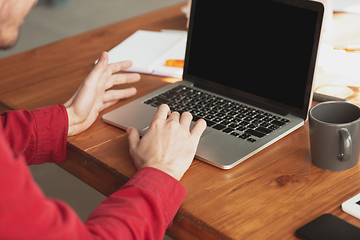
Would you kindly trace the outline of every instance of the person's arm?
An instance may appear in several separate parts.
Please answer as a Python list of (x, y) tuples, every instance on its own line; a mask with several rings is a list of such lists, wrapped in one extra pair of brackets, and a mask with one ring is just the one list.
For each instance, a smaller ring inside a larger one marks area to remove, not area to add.
[(116, 63), (108, 64), (108, 52), (103, 52), (94, 68), (86, 78), (75, 94), (64, 104), (68, 113), (69, 123), (69, 128), (68, 135), (71, 136), (82, 132), (92, 125), (102, 110), (116, 103), (121, 99), (130, 97), (136, 94), (136, 90), (134, 87), (122, 89), (112, 89), (112, 86), (127, 83), (132, 83), (140, 80), (140, 75), (136, 73), (118, 74), (119, 71), (132, 67), (132, 61), (125, 61)]
[(41, 190), (33, 180), (23, 156), (15, 156), (10, 147), (0, 128), (0, 190), (1, 194), (0, 201), (0, 239), (70, 239), (75, 240), (90, 239), (162, 239), (165, 231), (171, 222), (185, 195), (185, 188), (177, 181), (165, 173), (153, 168), (142, 168), (118, 191), (105, 200), (91, 215), (84, 224), (72, 209), (66, 204), (57, 200), (46, 198)]
[(114, 239), (163, 239), (166, 230), (171, 224), (173, 219), (179, 208), (181, 203), (186, 195), (186, 191), (182, 184), (169, 175), (155, 168), (146, 167), (137, 171), (135, 175), (118, 191), (112, 195), (97, 207), (86, 222), (89, 229), (95, 233), (114, 237)]
[[(94, 211), (86, 222), (82, 223), (74, 211), (65, 204), (60, 201), (46, 198), (31, 177), (24, 158), (20, 153), (14, 154), (1, 128), (0, 129), (0, 174), (1, 178), (0, 185), (0, 191), (3, 195), (0, 199), (0, 239), (140, 239), (162, 239), (166, 229), (170, 224), (185, 195), (185, 189), (178, 181), (166, 173), (152, 167), (142, 167), (122, 188), (107, 199)], [(97, 116), (100, 110), (112, 104), (122, 97), (134, 94), (134, 89), (107, 91), (114, 84), (138, 80), (138, 75), (112, 76), (118, 68), (129, 66), (129, 63), (121, 63), (107, 66), (107, 54), (103, 53), (102, 57), (97, 65), (73, 97), (64, 106), (60, 105), (54, 108), (62, 112), (62, 118), (66, 118), (66, 112), (70, 123), (68, 127), (70, 135), (79, 133), (88, 128)], [(25, 111), (25, 118), (35, 122), (32, 112)], [(46, 127), (47, 122), (44, 126), (44, 133), (51, 134), (53, 128)], [(49, 111), (38, 116), (53, 116)], [(5, 119), (4, 126), (8, 123), (9, 118)], [(62, 131), (67, 132), (67, 128), (63, 126)], [(29, 149), (33, 144), (25, 144)], [(60, 134), (63, 139), (66, 134)], [(49, 108), (35, 111), (49, 110)], [(12, 114), (7, 113), (8, 118)]]
[(111, 89), (114, 85), (136, 82), (140, 79), (140, 75), (131, 73), (123, 74), (119, 74), (119, 71), (131, 67), (132, 63), (127, 61), (112, 64), (108, 64), (108, 54), (103, 52), (98, 62), (74, 95), (63, 105), (46, 107), (29, 111), (25, 110), (13, 111), (5, 112), (0, 115), (0, 126), (15, 155), (25, 154), (25, 158), (29, 165), (47, 162), (59, 162), (65, 160), (66, 148), (66, 140), (67, 136), (75, 135), (84, 131), (95, 121), (100, 111), (114, 104), (120, 99), (126, 98), (134, 95), (136, 92), (136, 88), (128, 88), (115, 90)]
[[(155, 168), (143, 166), (123, 187), (99, 205), (86, 222), (82, 223), (76, 213), (63, 202), (47, 198), (43, 194), (41, 190), (33, 180), (27, 166), (24, 156), (13, 152), (1, 128), (0, 130), (0, 190), (1, 194), (0, 203), (0, 239), (162, 239), (166, 229), (170, 224), (186, 194), (184, 187), (177, 180), (166, 173)], [(41, 117), (45, 122), (41, 125), (46, 133), (50, 134), (52, 130), (47, 127), (45, 119), (67, 119), (66, 112), (63, 105), (41, 109), (34, 113), (26, 112), (27, 119), (38, 122)], [(189, 155), (183, 162), (189, 164), (194, 156)], [(66, 134), (59, 133), (60, 139), (65, 137), (63, 144), (66, 144)], [(189, 144), (190, 150), (197, 147)], [(160, 110), (167, 110), (166, 106), (162, 106)], [(168, 145), (163, 151), (171, 150)], [(168, 136), (166, 128), (162, 133)], [(181, 150), (188, 152), (186, 147)], [(189, 132), (184, 127), (184, 133)], [(148, 159), (155, 160), (156, 156)], [(147, 137), (143, 143), (147, 143)], [(47, 145), (52, 144), (47, 141)], [(181, 142), (178, 147), (182, 147)], [(179, 150), (175, 146), (174, 150)]]
[(62, 105), (58, 105), (37, 109), (31, 111), (25, 110), (3, 112), (0, 116), (0, 126), (7, 141), (15, 156), (24, 155), (28, 165), (49, 162), (59, 162), (65, 160), (66, 152), (66, 143), (67, 137), (68, 121), (65, 107)]
[[(185, 196), (185, 189), (178, 181), (189, 167), (193, 159), (201, 136), (206, 127), (206, 122), (201, 119), (194, 124), (194, 128), (190, 131), (192, 115), (186, 112), (181, 115), (176, 112), (171, 113), (168, 105), (161, 105), (154, 117), (146, 134), (140, 139), (139, 134), (136, 129), (129, 127), (127, 131), (131, 155), (138, 171), (125, 186), (102, 203), (90, 216), (86, 224), (93, 234), (122, 239), (162, 239), (166, 229), (171, 222)], [(134, 94), (134, 89), (121, 90), (115, 91), (105, 91), (115, 83), (133, 82), (137, 80), (137, 75), (116, 76), (109, 78), (114, 72), (129, 66), (124, 63), (106, 66), (108, 55), (103, 53), (97, 65), (76, 94), (65, 104), (69, 117), (69, 135), (76, 134), (88, 128), (101, 110), (109, 105), (113, 104), (117, 99)], [(109, 84), (103, 84), (107, 80)]]
[[(125, 186), (102, 203), (91, 215), (87, 223), (91, 225), (96, 220), (100, 223), (106, 223), (110, 230), (113, 225), (112, 218), (117, 218), (120, 222), (120, 227), (128, 228), (130, 231), (124, 231), (122, 236), (126, 239), (162, 239), (166, 229), (169, 225), (174, 217), (176, 212), (185, 196), (185, 188), (178, 182), (189, 167), (193, 159), (201, 136), (206, 127), (206, 122), (201, 119), (196, 122), (193, 129), (190, 132), (190, 124), (192, 120), (192, 115), (186, 111), (181, 115), (176, 112), (171, 113), (168, 105), (161, 105), (158, 109), (146, 133), (141, 140), (136, 129), (129, 127), (127, 131), (129, 141), (130, 153), (138, 170), (135, 176), (133, 176)], [(103, 225), (95, 226), (96, 227), (91, 229), (104, 233)], [(114, 208), (124, 210), (118, 214), (113, 212)], [(128, 213), (130, 217), (122, 219), (124, 213)], [(110, 218), (103, 218), (104, 214)]]

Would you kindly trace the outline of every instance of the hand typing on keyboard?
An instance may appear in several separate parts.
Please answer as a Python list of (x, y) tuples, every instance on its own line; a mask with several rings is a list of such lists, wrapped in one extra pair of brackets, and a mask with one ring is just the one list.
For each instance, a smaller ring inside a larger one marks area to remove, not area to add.
[(150, 125), (149, 129), (144, 136), (140, 139), (139, 134), (135, 128), (129, 127), (127, 131), (129, 141), (130, 153), (137, 169), (144, 167), (153, 167), (164, 171), (178, 180), (180, 180), (183, 175), (190, 165), (194, 157), (200, 138), (206, 127), (206, 123), (203, 119), (199, 119), (195, 124), (193, 129), (190, 132), (190, 124), (192, 120), (192, 115), (188, 112), (183, 112), (181, 115), (177, 112), (170, 112), (170, 108), (166, 105), (162, 103), (159, 107)]

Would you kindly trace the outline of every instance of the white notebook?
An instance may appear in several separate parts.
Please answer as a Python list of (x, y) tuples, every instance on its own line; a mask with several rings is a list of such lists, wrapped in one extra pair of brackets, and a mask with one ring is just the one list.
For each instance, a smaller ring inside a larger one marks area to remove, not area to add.
[(109, 51), (109, 63), (112, 63), (121, 61), (130, 60), (133, 62), (133, 66), (126, 71), (143, 73), (180, 78), (182, 77), (183, 68), (165, 66), (166, 60), (175, 59), (184, 60), (187, 37), (187, 31), (160, 31), (162, 32), (138, 30), (118, 45)]

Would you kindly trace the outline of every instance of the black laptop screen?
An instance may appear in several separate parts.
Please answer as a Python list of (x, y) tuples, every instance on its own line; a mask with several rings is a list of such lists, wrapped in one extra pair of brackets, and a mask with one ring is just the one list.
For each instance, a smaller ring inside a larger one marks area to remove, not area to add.
[(319, 35), (319, 12), (274, 1), (254, 0), (240, 1), (226, 0), (222, 1), (194, 0), (193, 2), (184, 72), (184, 79), (189, 78), (196, 83), (204, 83), (215, 88), (219, 88), (277, 106), (303, 110), (309, 102), (307, 99), (310, 95)]

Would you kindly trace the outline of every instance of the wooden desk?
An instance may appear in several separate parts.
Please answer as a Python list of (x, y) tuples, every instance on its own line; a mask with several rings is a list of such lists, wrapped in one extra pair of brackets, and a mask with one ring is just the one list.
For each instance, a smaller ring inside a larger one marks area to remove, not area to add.
[[(360, 191), (360, 178), (359, 165), (350, 170), (339, 172), (324, 171), (311, 164), (310, 157), (308, 127), (307, 122), (304, 126), (231, 170), (221, 170), (195, 159), (181, 181), (188, 191), (187, 195), (167, 234), (174, 239), (295, 239), (294, 232), (301, 226), (324, 213), (332, 213), (349, 222), (360, 227), (360, 221), (341, 211), (340, 204)], [(102, 50), (109, 50), (138, 29), (152, 30), (169, 29), (185, 29), (186, 19), (179, 9), (183, 4), (175, 6), (92, 31), (4, 59), (0, 61), (0, 111), (8, 109), (30, 109), (65, 102), (73, 94), (92, 68), (94, 60), (98, 58)], [(100, 116), (93, 126), (85, 132), (68, 139), (67, 161), (58, 165), (107, 196), (113, 193), (136, 172), (128, 151), (127, 137), (124, 131), (106, 124), (102, 121)], [(171, 80), (143, 74), (141, 83), (132, 84), (138, 88), (137, 98), (166, 84)], [(124, 100), (102, 113), (107, 112), (132, 100)], [(338, 15), (340, 20), (349, 15)]]

